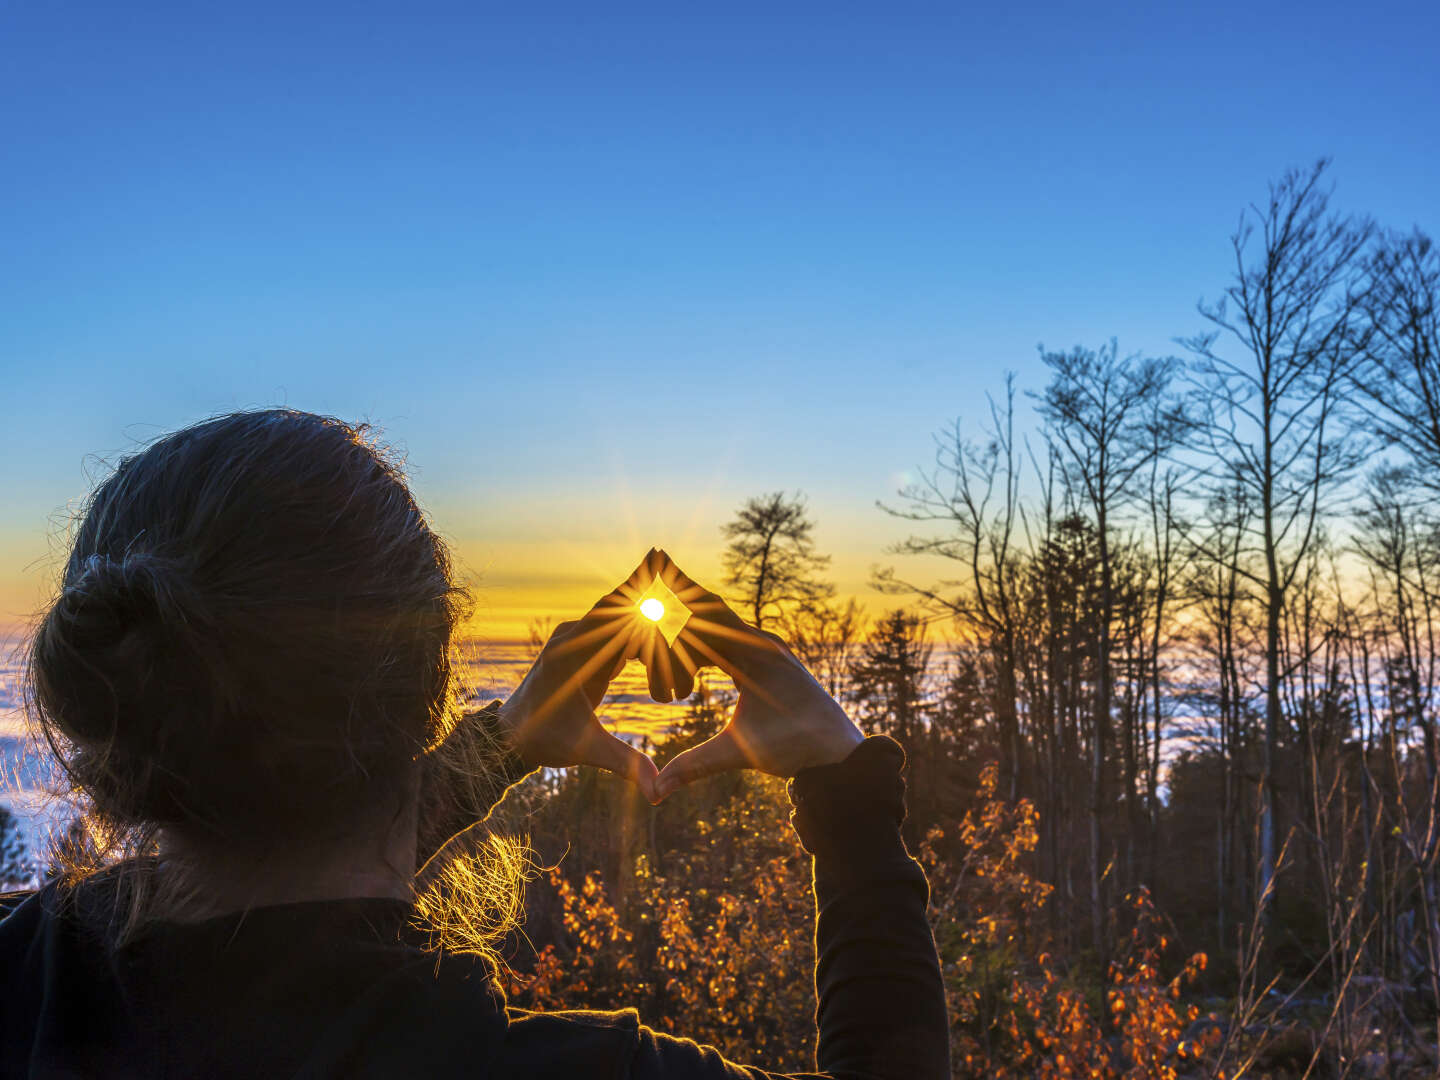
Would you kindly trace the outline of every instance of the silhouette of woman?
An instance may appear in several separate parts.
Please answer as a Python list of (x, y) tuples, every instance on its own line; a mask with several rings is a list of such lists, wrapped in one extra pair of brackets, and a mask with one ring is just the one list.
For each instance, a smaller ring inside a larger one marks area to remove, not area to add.
[[(88, 810), (92, 845), (112, 855), (91, 866), (80, 857), (40, 891), (11, 897), (0, 930), (0, 1077), (476, 1076), (481, 1077), (773, 1077), (641, 1024), (633, 1011), (530, 1013), (508, 1007), (485, 957), (425, 949), (430, 939), (416, 927), (417, 866), (432, 874), (455, 846), (446, 840), (485, 815), (508, 786), (539, 766), (597, 765), (627, 776), (654, 802), (702, 775), (749, 767), (792, 778), (793, 823), (814, 861), (817, 913), (818, 1075), (834, 1077), (949, 1076), (944, 988), (925, 914), (927, 882), (900, 839), (903, 753), (891, 739), (863, 737), (778, 638), (751, 627), (657, 551), (585, 617), (557, 629), (517, 691), (505, 703), (467, 712), (457, 699), (450, 645), (467, 599), (394, 460), (360, 427), (300, 411), (268, 410), (220, 416), (168, 436), (126, 460), (92, 493), (76, 530), (60, 591), (31, 642), (24, 689), (31, 718)], [(664, 770), (602, 728), (593, 712), (611, 678), (633, 656), (645, 659), (657, 699), (688, 695), (697, 663), (719, 665), (741, 690), (730, 724), (715, 738), (676, 757)], [(658, 575), (693, 613), (673, 646), (635, 612), (635, 600)]]

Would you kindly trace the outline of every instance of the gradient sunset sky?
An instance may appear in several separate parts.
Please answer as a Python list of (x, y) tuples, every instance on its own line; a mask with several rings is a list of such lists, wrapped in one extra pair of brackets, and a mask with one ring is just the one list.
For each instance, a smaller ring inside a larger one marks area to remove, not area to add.
[(893, 14), (896, 5), (757, 6), (720, 15), (501, 16), (488, 6), (0, 4), (0, 470), (0, 623), (23, 624), (52, 588), (65, 518), (109, 458), (216, 411), (280, 404), (374, 422), (409, 455), (416, 491), (479, 585), (483, 635), (521, 636), (531, 615), (576, 615), (657, 543), (700, 578), (716, 576), (722, 523), (746, 496), (779, 489), (807, 492), (841, 589), (881, 606), (865, 579), (905, 529), (874, 507), (932, 455), (931, 434), (956, 417), (975, 424), (1009, 368), (1031, 389), (1044, 383), (1036, 347), (1096, 346), (1116, 335), (1122, 352), (1176, 353), (1173, 338), (1200, 330), (1195, 301), (1220, 295), (1232, 267), (1228, 241), (1241, 209), (1286, 168), (1332, 155), (1337, 208), (1371, 213), (1386, 227), (1440, 229), (1440, 4), (956, 4), (965, 14)]

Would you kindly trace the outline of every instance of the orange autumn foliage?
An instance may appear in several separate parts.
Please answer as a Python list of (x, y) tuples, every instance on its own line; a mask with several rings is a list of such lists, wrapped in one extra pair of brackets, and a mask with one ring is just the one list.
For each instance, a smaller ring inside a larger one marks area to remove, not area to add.
[(742, 795), (713, 808), (710, 817), (694, 821), (694, 846), (690, 851), (666, 853), (664, 874), (647, 852), (637, 855), (624, 887), (624, 911), (610, 901), (600, 874), (588, 872), (578, 886), (554, 869), (548, 876), (560, 902), (560, 939), (538, 948), (532, 971), (508, 974), (507, 993), (514, 1004), (534, 1009), (638, 1007), (643, 1020), (661, 1029), (717, 1046), (735, 1060), (795, 1071), (811, 1067), (814, 1047), (813, 930), (814, 906), (808, 859), (789, 828), (783, 784), (768, 777), (748, 778)]
[(982, 771), (977, 804), (959, 823), (949, 849), (961, 853), (950, 860), (939, 854), (948, 839), (942, 829), (931, 829), (920, 852), (932, 882), (931, 920), (942, 958), (952, 1022), (952, 1056), (956, 1075), (1019, 1080), (1175, 1080), (1186, 1065), (1196, 1063), (1217, 1037), (1212, 1032), (1187, 1042), (1184, 1034), (1200, 1013), (1182, 1001), (1182, 990), (1205, 968), (1205, 953), (1193, 954), (1172, 978), (1163, 978), (1160, 965), (1171, 944), (1147, 890), (1131, 893), (1119, 914), (1131, 926), (1099, 988), (1068, 976), (1047, 946), (1042, 917), (1053, 887), (1032, 877), (1026, 865), (1038, 842), (1038, 814), (1028, 799), (1011, 804), (996, 797), (997, 769), (991, 764)]
[[(783, 785), (758, 775), (693, 823), (693, 848), (665, 854), (663, 874), (649, 853), (638, 854), (614, 903), (600, 874), (590, 870), (576, 881), (553, 869), (548, 876), (558, 904), (560, 934), (535, 952), (534, 964), (522, 975), (509, 971), (507, 990), (514, 1004), (535, 1009), (637, 1007), (648, 1024), (715, 1045), (733, 1059), (796, 1072), (813, 1066), (813, 904), (808, 860), (787, 824)], [(1216, 1039), (1212, 1031), (1187, 1042), (1186, 1032), (1200, 1014), (1181, 994), (1205, 967), (1205, 954), (1192, 955), (1168, 978), (1161, 972), (1172, 942), (1147, 892), (1132, 893), (1114, 920), (1128, 927), (1102, 986), (1069, 969), (1050, 951), (1044, 915), (1052, 889), (1026, 869), (1037, 842), (1038, 813), (1027, 800), (1012, 804), (996, 797), (996, 769), (985, 768), (974, 808), (949, 833), (932, 828), (917, 853), (932, 881), (931, 922), (940, 951), (952, 1026), (952, 1055), (956, 1077), (995, 1077), (1001, 1080), (1174, 1080), (1200, 1061)]]

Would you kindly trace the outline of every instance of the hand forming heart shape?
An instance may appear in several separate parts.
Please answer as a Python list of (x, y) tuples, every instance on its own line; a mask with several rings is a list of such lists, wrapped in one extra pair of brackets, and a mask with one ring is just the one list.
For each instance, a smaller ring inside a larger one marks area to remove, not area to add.
[[(841, 761), (862, 738), (860, 733), (778, 637), (749, 626), (718, 597), (689, 580), (662, 551), (652, 549), (630, 578), (579, 620), (558, 626), (519, 687), (499, 712), (521, 757), (534, 766), (596, 765), (630, 778), (655, 803), (679, 786), (714, 773), (749, 767), (788, 777), (804, 767)], [(647, 670), (651, 696), (659, 703), (685, 699), (692, 691), (696, 671), (713, 664), (729, 675), (741, 691), (729, 724), (714, 738), (677, 756), (660, 773), (650, 758), (605, 730), (594, 713), (612, 680), (631, 658), (641, 659)], [(664, 612), (641, 606), (660, 597)], [(668, 610), (677, 603), (685, 613)]]

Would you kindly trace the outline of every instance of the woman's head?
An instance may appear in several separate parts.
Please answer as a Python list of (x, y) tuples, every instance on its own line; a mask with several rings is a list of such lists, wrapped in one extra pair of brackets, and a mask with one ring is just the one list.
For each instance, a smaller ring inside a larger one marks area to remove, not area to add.
[(360, 427), (294, 410), (267, 410), (220, 416), (165, 437), (122, 463), (91, 495), (76, 529), (59, 596), (34, 635), (29, 664), (29, 697), (35, 716), (74, 784), (89, 795), (100, 818), (124, 832), (158, 827), (236, 848), (335, 835), (407, 785), (416, 756), (444, 731), (452, 695), (450, 643), (464, 597), (453, 581), (447, 551), (418, 508), (396, 464)]

